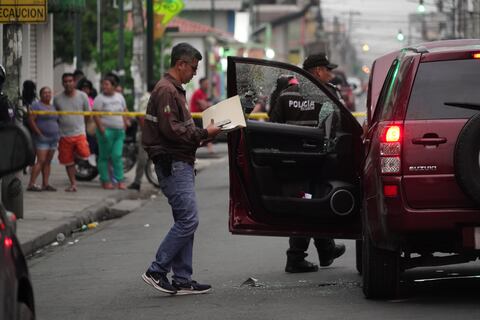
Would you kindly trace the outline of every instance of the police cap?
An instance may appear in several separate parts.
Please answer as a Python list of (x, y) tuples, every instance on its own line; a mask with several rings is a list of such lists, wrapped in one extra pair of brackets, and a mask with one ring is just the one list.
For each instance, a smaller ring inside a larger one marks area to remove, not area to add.
[(336, 68), (339, 66), (336, 64), (334, 64), (329, 61), (327, 55), (324, 53), (318, 53), (320, 54), (315, 54), (309, 55), (306, 59), (303, 64), (303, 68), (307, 70), (315, 67), (324, 66), (329, 69), (331, 70)]

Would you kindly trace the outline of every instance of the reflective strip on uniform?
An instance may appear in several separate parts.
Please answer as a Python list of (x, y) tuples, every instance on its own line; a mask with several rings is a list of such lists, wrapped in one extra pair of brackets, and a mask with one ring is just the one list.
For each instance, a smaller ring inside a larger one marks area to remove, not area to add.
[(145, 114), (145, 120), (148, 120), (153, 122), (158, 123), (158, 118), (149, 114)]
[(299, 92), (289, 91), (288, 91), (286, 92), (281, 93), (280, 97), (281, 96), (296, 96), (304, 98), (303, 97)]
[(182, 123), (184, 126), (189, 126), (187, 125), (195, 124), (193, 118), (190, 118), (190, 119)]

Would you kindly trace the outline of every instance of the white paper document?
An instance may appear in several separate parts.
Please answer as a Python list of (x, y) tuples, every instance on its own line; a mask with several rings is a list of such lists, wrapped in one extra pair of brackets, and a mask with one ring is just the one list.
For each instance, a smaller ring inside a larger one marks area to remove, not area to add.
[(232, 97), (222, 101), (210, 107), (202, 112), (202, 118), (203, 128), (206, 128), (210, 123), (212, 118), (216, 125), (222, 128), (222, 131), (230, 131), (241, 128), (246, 127), (246, 123), (245, 118), (241, 104), (240, 99), (238, 95)]

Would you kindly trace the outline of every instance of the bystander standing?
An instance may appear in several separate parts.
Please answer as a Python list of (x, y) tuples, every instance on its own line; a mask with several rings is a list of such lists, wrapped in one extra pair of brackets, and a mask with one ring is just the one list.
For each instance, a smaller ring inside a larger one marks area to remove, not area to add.
[[(74, 115), (61, 115), (59, 118), (60, 137), (58, 150), (59, 154), (58, 157), (61, 164), (65, 165), (70, 184), (71, 185), (64, 190), (68, 192), (75, 192), (77, 189), (75, 174), (76, 173), (75, 162), (76, 158), (84, 160), (87, 160), (90, 154), (89, 148), (85, 132), (85, 120), (84, 116)], [(74, 75), (71, 73), (64, 73), (62, 76), (62, 83), (64, 88), (63, 92), (55, 96), (53, 105), (57, 111), (89, 111), (90, 109), (87, 95), (83, 92), (75, 89)]]
[[(37, 160), (31, 171), (30, 181), (27, 187), (27, 191), (58, 191), (54, 187), (49, 184), (49, 179), (52, 159), (57, 148), (59, 137), (58, 115), (43, 115), (29, 114), (29, 122), (36, 150), (36, 158)], [(33, 103), (31, 107), (31, 111), (54, 111), (54, 107), (51, 105), (52, 93), (51, 89), (48, 87), (43, 87), (40, 91), (40, 100)], [(41, 187), (35, 184), (37, 178), (40, 173), (42, 174), (42, 185)]]
[[(99, 148), (99, 157), (97, 162), (97, 166), (100, 176), (101, 184), (104, 189), (114, 189), (115, 186), (111, 183), (112, 179), (109, 170), (109, 161), (111, 161), (113, 169), (113, 177), (117, 184), (118, 189), (127, 189), (124, 180), (123, 162), (122, 155), (125, 136), (125, 130), (127, 126), (127, 121), (125, 116), (94, 116), (96, 127), (96, 135)], [(115, 78), (107, 75), (102, 81), (102, 93), (95, 97), (93, 111), (121, 112), (126, 111), (126, 103), (124, 97), (115, 90), (117, 83)]]

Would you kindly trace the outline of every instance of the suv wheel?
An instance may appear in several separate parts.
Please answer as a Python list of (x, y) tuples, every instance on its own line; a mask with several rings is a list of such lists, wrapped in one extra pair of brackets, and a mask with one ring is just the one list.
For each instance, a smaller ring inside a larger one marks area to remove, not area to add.
[(480, 204), (480, 182), (477, 177), (480, 173), (479, 159), (480, 149), (480, 141), (478, 138), (480, 134), (480, 114), (477, 114), (470, 119), (459, 134), (455, 149), (454, 158), (455, 173), (458, 183), (464, 192), (474, 201), (478, 204)]
[(367, 232), (364, 232), (363, 247), (363, 265), (362, 269), (363, 275), (363, 292), (367, 299), (379, 299), (394, 298), (398, 295), (400, 278), (400, 256), (398, 252), (386, 250), (375, 247)]

